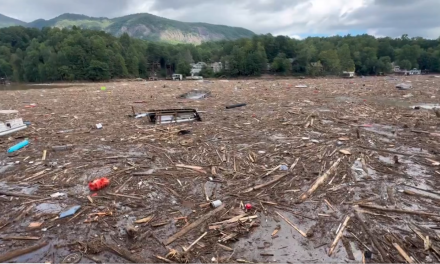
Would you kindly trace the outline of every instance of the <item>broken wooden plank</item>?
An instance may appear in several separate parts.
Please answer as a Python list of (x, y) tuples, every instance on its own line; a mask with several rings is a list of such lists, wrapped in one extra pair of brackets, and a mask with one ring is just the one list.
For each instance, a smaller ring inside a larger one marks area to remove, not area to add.
[(227, 251), (233, 251), (233, 249), (222, 244), (218, 243), (217, 244), (218, 246), (223, 249)]
[(405, 191), (404, 189), (404, 193), (408, 195), (415, 196), (417, 196), (423, 198), (431, 199), (436, 201), (440, 201), (440, 198), (433, 197), (429, 195), (418, 193), (411, 191), (406, 189)]
[(166, 258), (162, 257), (158, 255), (155, 256), (155, 257), (160, 260), (164, 261), (168, 263), (174, 263), (172, 261)]
[(22, 180), (23, 181), (28, 181), (34, 178), (44, 174), (46, 172), (50, 170), (51, 169), (45, 169), (41, 171), (36, 173), (29, 177)]
[(190, 169), (196, 171), (200, 173), (207, 174), (207, 173), (203, 168), (203, 167), (198, 166), (194, 166), (182, 164), (176, 164), (175, 166), (178, 168), (183, 168)]
[(140, 259), (141, 258), (135, 255), (131, 252), (121, 247), (118, 247), (114, 245), (108, 244), (106, 244), (106, 249), (129, 261), (133, 263), (147, 263), (147, 261)]
[(386, 252), (378, 241), (376, 237), (372, 235), (372, 234), (368, 228), (363, 221), (361, 217), (362, 214), (356, 211), (354, 213), (358, 221), (361, 225), (366, 234), (367, 234), (372, 241), (375, 247), (376, 247), (380, 254), (380, 256), (383, 262), (389, 262), (388, 256), (386, 253)]
[(133, 196), (131, 195), (119, 194), (107, 192), (108, 195), (121, 197), (135, 199), (140, 200), (144, 199), (141, 197)]
[[(266, 183), (252, 187), (249, 188), (243, 191), (242, 193), (247, 193), (263, 188), (276, 182), (280, 180), (286, 176), (290, 174), (291, 173), (287, 173), (280, 175), (276, 176), (270, 181)], [(299, 160), (299, 158), (297, 158), (294, 163), (294, 165), (292, 165), (292, 169), (295, 167)]]
[(3, 240), (39, 240), (40, 238), (41, 237), (29, 236), (9, 236), (7, 237), (0, 237)]
[(207, 232), (206, 232), (203, 234), (192, 243), (188, 248), (184, 248), (184, 252), (187, 252), (188, 251), (196, 244), (205, 236), (209, 233)]
[(321, 176), (319, 177), (309, 189), (308, 191), (301, 195), (298, 202), (300, 203), (304, 201), (311, 195), (315, 192), (317, 188), (318, 188), (322, 185), (338, 166), (342, 159), (340, 158), (335, 162), (334, 162), (332, 166)]
[(214, 210), (203, 216), (191, 224), (190, 224), (169, 238), (165, 241), (164, 245), (166, 246), (170, 244), (179, 238), (187, 233), (194, 228), (197, 227), (214, 215), (220, 211), (224, 209), (224, 204)]
[(292, 223), (285, 217), (278, 212), (276, 210), (275, 213), (276, 213), (285, 221), (292, 227), (302, 235), (302, 236), (306, 238), (308, 237), (306, 233), (302, 231)]
[(166, 220), (166, 221), (159, 222), (153, 223), (151, 223), (151, 226), (154, 227), (158, 227), (166, 225), (171, 221)]
[(252, 187), (249, 188), (243, 191), (242, 193), (247, 193), (263, 188), (272, 184), (280, 180), (286, 176), (291, 174), (289, 173), (286, 173), (276, 176), (270, 181), (266, 183), (262, 184)]
[(3, 263), (10, 260), (23, 255), (33, 252), (44, 247), (48, 245), (48, 242), (46, 241), (39, 244), (25, 248), (20, 249), (12, 251), (8, 251), (8, 252), (2, 255), (0, 255), (0, 263)]
[(351, 260), (355, 260), (355, 259), (352, 248), (351, 249), (351, 245), (349, 241), (350, 240), (348, 240), (343, 237), (342, 239), (341, 237), (341, 243), (342, 241), (343, 245), (345, 248), (347, 254), (347, 258)]
[(399, 254), (409, 263), (411, 264), (414, 263), (414, 262), (406, 252), (396, 243), (392, 243), (394, 247), (398, 250)]
[(41, 196), (37, 196), (31, 195), (20, 193), (12, 192), (0, 191), (0, 195), (10, 196), (21, 197), (35, 199), (39, 199), (43, 198)]
[(148, 223), (153, 219), (154, 215), (150, 216), (149, 216), (135, 221), (136, 224)]
[(264, 178), (268, 176), (272, 173), (279, 169), (281, 166), (282, 165), (279, 165), (275, 167), (268, 172), (262, 175), (261, 178)]
[(346, 216), (345, 220), (342, 225), (335, 239), (332, 244), (328, 253), (328, 254), (330, 257), (333, 253), (338, 243), (341, 238), (346, 227), (350, 218), (349, 216)]
[(394, 209), (377, 206), (364, 204), (360, 204), (357, 206), (361, 207), (371, 209), (388, 212), (399, 213), (410, 214), (414, 215), (431, 216), (435, 216), (440, 217), (440, 215), (438, 214), (420, 211), (415, 211), (398, 209)]
[(239, 221), (239, 219), (240, 219), (246, 216), (247, 215), (246, 213), (244, 214), (239, 215), (227, 220), (219, 222), (213, 223), (208, 224), (210, 225), (219, 225), (231, 223)]

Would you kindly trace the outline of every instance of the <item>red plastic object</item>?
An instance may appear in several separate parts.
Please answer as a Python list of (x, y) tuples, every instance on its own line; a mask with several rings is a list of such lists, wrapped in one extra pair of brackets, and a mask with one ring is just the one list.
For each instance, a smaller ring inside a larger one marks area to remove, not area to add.
[(249, 203), (248, 203), (245, 205), (245, 209), (248, 210), (252, 209), (252, 205)]
[(108, 178), (102, 177), (104, 178), (97, 179), (91, 182), (89, 182), (89, 189), (92, 191), (97, 191), (104, 188), (109, 185), (110, 182)]

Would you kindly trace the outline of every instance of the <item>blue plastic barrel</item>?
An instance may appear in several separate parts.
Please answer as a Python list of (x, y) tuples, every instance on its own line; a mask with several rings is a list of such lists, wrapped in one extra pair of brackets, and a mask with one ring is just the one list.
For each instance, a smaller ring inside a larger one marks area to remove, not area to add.
[(25, 140), (9, 148), (7, 152), (10, 153), (14, 152), (28, 145), (29, 143), (28, 139)]

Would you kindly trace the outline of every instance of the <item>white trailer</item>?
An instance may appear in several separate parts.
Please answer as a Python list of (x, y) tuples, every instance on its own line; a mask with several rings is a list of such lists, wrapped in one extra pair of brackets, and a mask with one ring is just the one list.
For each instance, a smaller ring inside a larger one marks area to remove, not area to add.
[(182, 81), (183, 79), (183, 75), (181, 74), (173, 74), (172, 77), (173, 81), (178, 80), (178, 81)]

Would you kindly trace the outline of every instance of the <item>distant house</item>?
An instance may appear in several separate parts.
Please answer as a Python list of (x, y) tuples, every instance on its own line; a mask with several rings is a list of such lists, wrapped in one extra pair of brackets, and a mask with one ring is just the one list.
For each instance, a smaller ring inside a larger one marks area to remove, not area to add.
[(218, 73), (218, 72), (222, 71), (223, 67), (222, 62), (213, 62), (215, 63), (211, 63), (210, 66), (214, 73)]
[(190, 64), (192, 68), (190, 72), (192, 76), (197, 75), (199, 74), (204, 66), (207, 66), (207, 64), (203, 62), (200, 62), (196, 63), (192, 63)]
[(421, 70), (414, 68), (411, 70), (403, 70), (399, 67), (401, 66), (394, 66), (393, 71), (395, 74), (402, 75), (419, 75), (421, 74)]
[(421, 74), (421, 70), (415, 68), (411, 70), (409, 72), (408, 70), (409, 75), (420, 75)]
[(208, 64), (204, 62), (199, 62), (197, 63), (191, 63), (191, 70), (190, 72), (192, 76), (200, 74), (200, 73), (204, 66), (205, 67), (210, 67), (214, 73), (218, 73), (218, 72), (222, 71), (223, 67), (222, 62), (216, 62)]
[(355, 72), (353, 72), (343, 71), (342, 77), (343, 76), (345, 78), (354, 78), (355, 74)]
[(319, 61), (315, 62), (310, 62), (310, 65), (314, 68), (319, 69), (317, 70), (321, 71), (323, 70), (323, 66), (321, 62)]
[(313, 67), (323, 68), (321, 67), (323, 67), (320, 61), (316, 62), (312, 62), (309, 64)]

